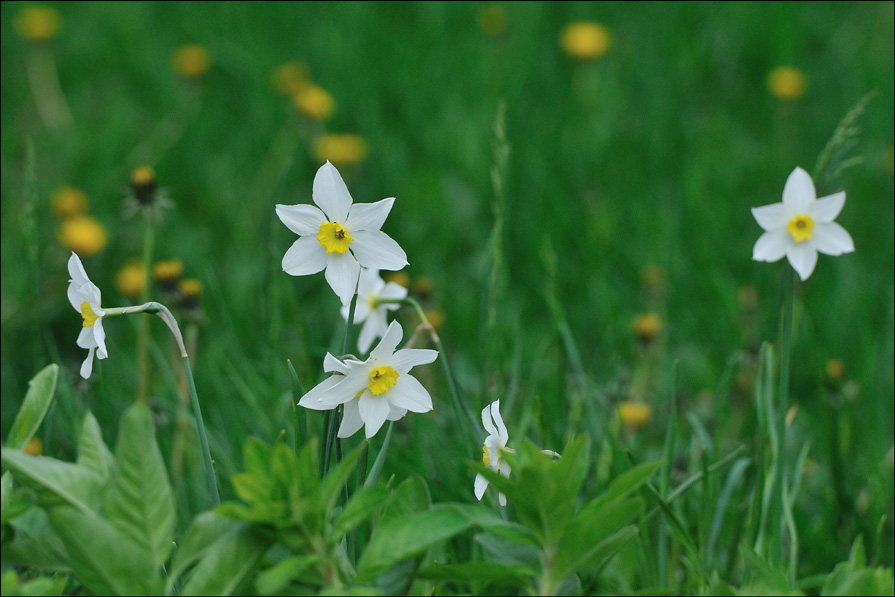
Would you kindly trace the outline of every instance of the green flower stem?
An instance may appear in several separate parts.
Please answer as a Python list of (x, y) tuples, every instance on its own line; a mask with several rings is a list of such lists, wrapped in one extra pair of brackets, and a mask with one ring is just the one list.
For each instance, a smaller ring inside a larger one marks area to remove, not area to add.
[[(138, 400), (143, 402), (147, 401), (149, 380), (149, 346), (150, 334), (149, 319), (144, 319), (141, 323), (138, 336)], [(154, 249), (154, 223), (152, 217), (146, 216), (145, 221), (143, 244), (144, 284), (141, 293), (141, 301), (146, 304), (149, 299), (151, 276), (152, 260)]]
[(418, 301), (411, 297), (399, 300), (385, 300), (377, 301), (376, 304), (404, 304), (412, 307), (422, 322), (428, 329), (439, 353), (439, 359), (447, 379), (453, 407), (459, 424), (464, 427), (464, 419), (468, 424), (468, 429), (477, 443), (483, 443), (485, 438), (478, 420), (473, 414), (469, 406), (463, 398), (457, 387), (453, 374), (448, 362), (447, 354), (439, 336), (427, 317)]
[(782, 535), (785, 492), (784, 484), (786, 467), (785, 448), (786, 419), (789, 408), (789, 390), (791, 361), (793, 337), (794, 285), (794, 270), (786, 266), (783, 283), (784, 289), (782, 323), (781, 357), (778, 393), (779, 397), (778, 426), (778, 452), (777, 465), (775, 473), (775, 488), (777, 495), (770, 520), (774, 531), (772, 537), (779, 537), (769, 547), (773, 550), (774, 560), (782, 551)]
[(129, 307), (105, 309), (105, 316), (111, 316), (141, 313), (156, 314), (164, 321), (173, 335), (181, 354), (185, 374), (188, 384), (192, 406), (196, 416), (198, 433), (203, 454), (208, 485), (213, 507), (219, 506), (220, 502), (216, 479), (200, 406), (185, 344), (178, 325), (170, 311), (162, 303), (148, 302), (141, 305)]
[(31, 45), (25, 57), (25, 70), (38, 113), (47, 128), (53, 130), (71, 126), (73, 122), (73, 117), (64, 95), (59, 79), (55, 58), (52, 48), (49, 44), (38, 43)]
[[(341, 443), (340, 439), (336, 437), (341, 418), (339, 409), (334, 409), (327, 412), (324, 420), (325, 436), (323, 465), (321, 469), (321, 473), (324, 478), (329, 469), (333, 444), (336, 444), (337, 461), (341, 459)], [(349, 310), (342, 347), (342, 354), (344, 355), (348, 353), (349, 340), (354, 322), (355, 315), (358, 296), (355, 288), (355, 292), (350, 303)]]

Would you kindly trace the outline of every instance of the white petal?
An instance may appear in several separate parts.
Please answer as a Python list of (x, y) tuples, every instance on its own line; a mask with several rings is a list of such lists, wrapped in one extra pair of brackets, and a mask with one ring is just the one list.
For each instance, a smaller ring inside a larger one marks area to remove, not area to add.
[(503, 507), (506, 506), (507, 500), (505, 494), (501, 493), (500, 492), (498, 496), (499, 500), (499, 504)]
[(389, 413), (387, 420), (392, 421), (396, 421), (401, 419), (407, 414), (408, 410), (400, 407), (398, 407), (391, 403), (389, 403), (390, 408)]
[(304, 236), (298, 238), (286, 252), (282, 261), (282, 267), (285, 272), (295, 276), (315, 274), (324, 269), (327, 264), (327, 257), (324, 247), (320, 245), (316, 238), (311, 236)]
[(846, 193), (844, 191), (819, 199), (811, 205), (808, 215), (817, 223), (830, 223), (837, 217), (843, 208), (846, 197)]
[(352, 400), (344, 404), (343, 418), (337, 436), (340, 438), (345, 438), (354, 435), (364, 424), (363, 419), (360, 417), (358, 404), (358, 400)]
[(378, 270), (366, 268), (362, 268), (358, 285), (358, 293), (360, 297), (368, 297), (372, 295), (378, 296), (385, 284), (379, 275)]
[(87, 356), (83, 362), (80, 371), (81, 376), (85, 379), (88, 379), (92, 373), (93, 363), (95, 348), (90, 348)]
[(834, 222), (828, 223), (817, 223), (813, 230), (812, 242), (817, 250), (822, 253), (830, 255), (839, 255), (855, 251), (853, 240), (849, 233), (840, 225)]
[(365, 392), (359, 399), (359, 407), (360, 415), (365, 424), (365, 434), (367, 439), (373, 437), (378, 431), (387, 419), (390, 410), (388, 400), (383, 399), (382, 396), (373, 396), (370, 392)]
[(397, 242), (380, 230), (364, 230), (351, 233), (353, 238), (350, 246), (359, 263), (365, 267), (388, 270), (400, 270), (408, 264), (406, 254)]
[[(307, 408), (315, 410), (329, 410), (341, 403), (338, 399), (345, 394), (333, 389), (339, 384), (347, 378), (341, 375), (334, 375), (326, 379), (306, 393), (300, 400), (298, 405)], [(328, 398), (329, 402), (325, 404), (320, 403), (322, 398)]]
[(810, 276), (814, 269), (817, 261), (817, 251), (811, 242), (802, 242), (800, 243), (793, 243), (788, 246), (786, 252), (789, 262), (799, 275), (802, 281), (807, 280)]
[(781, 228), (763, 233), (756, 242), (753, 249), (753, 260), (760, 261), (773, 262), (779, 260), (786, 254), (786, 250), (789, 245), (793, 244), (792, 237), (785, 228)]
[(483, 496), (485, 491), (489, 485), (489, 481), (485, 477), (480, 474), (477, 474), (475, 479), (474, 486), (474, 492), (477, 499), (481, 500)]
[(90, 288), (89, 284), (79, 284), (73, 280), (69, 284), (67, 291), (68, 299), (75, 310), (81, 313), (81, 306), (84, 301), (90, 302), (91, 297)]
[(99, 359), (105, 359), (108, 355), (105, 343), (105, 335), (102, 318), (100, 318), (88, 329), (92, 329), (95, 343), (97, 347), (97, 355)]
[(485, 446), (488, 452), (490, 461), (489, 468), (496, 471), (499, 470), (498, 460), (501, 446), (503, 445), (500, 437), (496, 434), (491, 434), (485, 440)]
[(277, 204), (276, 207), (276, 212), (280, 220), (292, 231), (301, 236), (311, 235), (314, 239), (319, 232), (321, 224), (327, 221), (325, 214), (315, 206), (306, 204), (290, 205)]
[(389, 326), (378, 345), (373, 350), (370, 355), (370, 360), (379, 363), (390, 363), (392, 355), (403, 336), (403, 330), (401, 326), (397, 321), (393, 321)]
[(776, 203), (755, 208), (751, 210), (754, 217), (761, 228), (767, 231), (786, 226), (789, 222), (790, 216), (784, 203)]
[(499, 408), (499, 399), (491, 404), (491, 412), (498, 430), (502, 445), (505, 445), (508, 440), (508, 434), (507, 429), (502, 419)]
[(346, 375), (349, 373), (349, 367), (331, 354), (327, 353), (324, 359), (324, 371), (329, 373), (336, 372)]
[(401, 349), (396, 352), (390, 361), (391, 365), (399, 374), (403, 374), (409, 371), (413, 366), (428, 364), (434, 362), (438, 356), (438, 351), (429, 349)]
[(509, 463), (504, 460), (502, 460), (498, 466), (500, 473), (505, 477), (509, 477), (511, 471)]
[(313, 183), (313, 202), (320, 207), (330, 221), (334, 221), (344, 225), (352, 204), (352, 199), (339, 171), (328, 161), (319, 168)]
[(71, 277), (71, 281), (75, 283), (79, 287), (90, 282), (79, 256), (73, 252), (68, 262), (68, 270)]
[[(404, 300), (407, 296), (408, 290), (404, 287), (394, 282), (389, 282), (384, 287), (379, 294), (379, 299), (384, 300)], [(382, 306), (387, 309), (393, 310), (397, 309), (401, 306), (397, 304), (387, 304)]]
[(347, 252), (343, 254), (332, 253), (328, 256), (325, 274), (325, 278), (333, 290), (337, 295), (343, 305), (350, 303), (357, 287), (358, 278), (360, 271), (360, 266), (357, 261), (351, 254)]
[(489, 434), (489, 436), (498, 436), (498, 433), (493, 423), (490, 412), (490, 404), (483, 409), (481, 414), (483, 425), (485, 429)]
[(355, 398), (360, 392), (369, 393), (364, 391), (369, 381), (368, 375), (350, 373), (342, 379), (341, 383), (335, 386), (327, 393), (320, 398), (320, 405), (324, 408), (328, 409), (348, 402)]
[[(363, 322), (369, 317), (370, 311), (367, 302), (359, 291), (358, 294), (358, 299), (355, 310), (353, 322), (355, 325)], [(340, 312), (343, 319), (347, 322), (350, 312), (350, 304), (342, 305)]]
[(786, 182), (783, 193), (783, 202), (790, 211), (791, 215), (805, 214), (816, 199), (816, 191), (812, 180), (809, 174), (798, 166), (789, 176)]
[(387, 396), (389, 402), (398, 407), (407, 409), (412, 412), (421, 413), (433, 410), (432, 400), (428, 392), (420, 383), (417, 379), (407, 373), (399, 376), (395, 385), (391, 387), (389, 393), (380, 397)]
[(87, 349), (95, 349), (98, 345), (92, 328), (88, 327), (82, 327), (77, 340), (77, 346)]
[(91, 307), (98, 308), (101, 304), (101, 293), (98, 287), (90, 281), (79, 257), (73, 252), (68, 263), (68, 268), (71, 278), (68, 290), (68, 297), (73, 307), (79, 312), (81, 305), (85, 300), (91, 303)]
[(375, 339), (384, 335), (387, 330), (387, 325), (384, 310), (377, 309), (370, 314), (365, 322), (358, 339), (358, 349), (361, 354), (367, 353), (367, 352)]
[(369, 230), (379, 230), (384, 223), (394, 203), (395, 198), (388, 198), (377, 202), (368, 204), (352, 204), (345, 226), (351, 235), (356, 231)]

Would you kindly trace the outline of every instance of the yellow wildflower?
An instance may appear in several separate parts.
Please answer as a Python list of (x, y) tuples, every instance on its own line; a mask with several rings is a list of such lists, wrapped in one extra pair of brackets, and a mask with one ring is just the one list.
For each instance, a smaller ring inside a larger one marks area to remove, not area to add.
[(80, 189), (69, 186), (61, 186), (53, 194), (51, 200), (52, 207), (54, 211), (60, 219), (66, 219), (78, 215), (83, 214), (86, 210), (89, 204), (86, 194)]
[(631, 431), (636, 431), (649, 423), (652, 417), (652, 410), (651, 406), (645, 403), (636, 401), (624, 401), (620, 403), (618, 408), (619, 416), (624, 426)]
[(143, 262), (139, 260), (131, 260), (116, 273), (115, 280), (115, 288), (123, 295), (132, 298), (139, 297), (144, 288), (146, 274)]
[(335, 101), (332, 95), (322, 88), (311, 83), (304, 85), (293, 94), (293, 101), (296, 108), (308, 117), (321, 121), (329, 119), (334, 113), (336, 108)]
[(106, 230), (95, 218), (85, 215), (78, 215), (62, 222), (59, 229), (58, 236), (59, 241), (64, 247), (84, 256), (90, 256), (99, 252), (107, 245), (108, 237)]
[(662, 327), (662, 321), (658, 314), (649, 312), (638, 315), (632, 322), (632, 329), (639, 339), (645, 344), (652, 342), (660, 332)]
[(410, 288), (410, 277), (403, 271), (398, 272), (394, 272), (389, 274), (384, 278), (386, 282), (393, 282), (405, 288)]
[(307, 85), (310, 77), (307, 65), (303, 63), (293, 61), (284, 64), (276, 68), (272, 76), (272, 83), (275, 90), (279, 93), (285, 95), (295, 95)]
[(15, 19), (15, 29), (22, 38), (29, 41), (40, 42), (47, 41), (55, 38), (62, 26), (62, 20), (59, 12), (53, 8), (45, 6), (30, 6), (20, 10)]
[(40, 438), (36, 437), (32, 437), (28, 442), (23, 449), (25, 453), (33, 456), (42, 455), (42, 442)]
[(179, 47), (174, 53), (172, 57), (172, 64), (175, 71), (181, 76), (187, 79), (195, 79), (200, 77), (206, 73), (209, 69), (211, 64), (211, 59), (209, 53), (205, 47), (199, 44), (187, 44)]
[(179, 259), (160, 261), (155, 263), (152, 268), (153, 278), (159, 284), (164, 287), (176, 288), (183, 272), (183, 262)]
[(560, 40), (560, 45), (567, 55), (573, 58), (583, 60), (590, 60), (602, 57), (610, 49), (612, 42), (612, 37), (607, 27), (600, 23), (589, 21), (570, 23), (563, 29)]
[(804, 93), (806, 85), (806, 78), (802, 71), (790, 66), (781, 66), (772, 70), (769, 74), (766, 81), (769, 91), (778, 98), (784, 100), (795, 100), (800, 98)]
[(354, 134), (325, 134), (317, 138), (314, 144), (314, 154), (321, 163), (328, 161), (337, 166), (349, 166), (358, 164), (365, 159), (367, 152), (366, 142), (361, 136)]

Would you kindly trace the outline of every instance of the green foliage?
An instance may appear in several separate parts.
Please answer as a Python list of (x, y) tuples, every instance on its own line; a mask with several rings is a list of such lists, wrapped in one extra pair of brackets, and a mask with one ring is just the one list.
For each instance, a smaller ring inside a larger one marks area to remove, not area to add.
[(20, 450), (24, 448), (28, 442), (34, 435), (46, 415), (55, 392), (59, 369), (58, 365), (50, 364), (45, 367), (30, 381), (27, 393), (12, 425), (6, 441), (7, 447)]
[(858, 595), (877, 596), (892, 595), (895, 591), (895, 583), (892, 568), (868, 567), (864, 549), (863, 538), (859, 536), (853, 543), (848, 561), (840, 563), (827, 578), (822, 587), (821, 595), (828, 596), (839, 596)]

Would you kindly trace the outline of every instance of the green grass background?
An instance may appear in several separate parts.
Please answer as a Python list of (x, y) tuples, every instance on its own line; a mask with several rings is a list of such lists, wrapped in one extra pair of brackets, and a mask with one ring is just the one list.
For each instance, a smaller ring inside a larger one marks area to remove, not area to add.
[[(71, 457), (81, 411), (94, 410), (112, 443), (119, 416), (135, 396), (136, 317), (106, 321), (109, 356), (86, 383), (76, 373), (85, 352), (75, 346), (80, 320), (65, 300), (67, 251), (58, 245), (49, 197), (58, 185), (80, 186), (111, 236), (108, 248), (83, 262), (108, 306), (125, 304), (112, 285), (116, 269), (141, 252), (142, 224), (121, 214), (130, 170), (148, 160), (175, 204), (158, 230), (156, 257), (183, 259), (186, 275), (203, 281), (205, 319), (192, 363), (225, 495), (232, 495), (227, 478), (241, 469), (240, 447), (248, 434), (273, 442), (282, 428), (292, 432), (291, 387), (285, 360), (291, 358), (306, 389), (321, 380), (323, 356), (343, 333), (336, 298), (321, 276), (294, 278), (282, 273), (279, 260), (295, 236), (275, 218), (274, 204), (308, 203), (317, 163), (299, 136), (299, 118), (269, 82), (275, 66), (300, 59), (339, 105), (328, 130), (361, 134), (369, 145), (368, 160), (342, 174), (358, 203), (398, 197), (384, 229), (407, 250), (410, 277), (430, 277), (435, 287), (425, 303), (444, 312), (443, 340), (462, 388), (476, 411), (500, 396), (513, 442), (525, 437), (558, 450), (570, 433), (585, 429), (569, 362), (544, 300), (549, 281), (540, 255), (548, 237), (557, 253), (557, 293), (592, 382), (613, 405), (627, 396), (633, 375), (650, 359), (653, 422), (636, 436), (621, 436), (640, 460), (660, 455), (669, 406), (672, 362), (679, 361), (678, 410), (699, 420), (724, 451), (755, 441), (752, 391), (721, 379), (732, 355), (745, 351), (730, 377), (746, 372), (759, 340), (777, 341), (782, 263), (752, 262), (750, 249), (761, 232), (748, 208), (780, 201), (784, 181), (796, 165), (810, 170), (839, 120), (866, 92), (877, 90), (861, 122), (864, 131), (853, 153), (866, 159), (818, 193), (848, 191), (839, 221), (854, 237), (857, 252), (837, 258), (822, 255), (809, 282), (798, 285), (791, 400), (801, 408), (790, 433), (792, 451), (812, 445), (797, 514), (806, 573), (825, 571), (844, 557), (855, 533), (873, 534), (881, 515), (892, 512), (893, 370), (893, 185), (891, 165), (893, 134), (893, 3), (507, 3), (508, 29), (501, 37), (484, 36), (475, 19), (486, 3), (226, 3), (56, 4), (65, 26), (53, 45), (60, 81), (76, 121), (69, 131), (48, 131), (39, 118), (24, 72), (27, 44), (13, 32), (14, 16), (26, 3), (2, 3), (0, 99), (2, 179), (2, 428), (5, 436), (31, 375), (49, 361), (65, 366), (56, 406), (42, 433), (48, 454)], [(472, 474), (464, 462), (480, 457), (480, 447), (460, 445), (440, 368), (418, 370), (435, 401), (436, 412), (398, 422), (385, 475), (422, 474), (437, 500), (472, 500)], [(492, 128), (500, 101), (507, 105), (506, 131), (511, 148), (498, 285), (489, 297), (494, 196), (490, 180)], [(166, 330), (156, 321), (152, 402), (166, 455), (177, 410)], [(612, 50), (596, 63), (578, 63), (563, 54), (557, 41), (564, 24), (581, 19), (599, 20), (612, 32)], [(210, 51), (214, 65), (199, 85), (184, 84), (171, 69), (170, 54), (183, 43), (200, 43)], [(832, 411), (819, 381), (824, 362), (842, 358), (854, 395), (844, 409)], [(808, 77), (805, 96), (784, 103), (767, 92), (765, 77), (778, 65), (795, 65)], [(631, 333), (631, 318), (651, 308), (666, 322), (658, 348), (645, 355)], [(654, 264), (666, 272), (660, 301), (644, 292), (640, 270)], [(180, 504), (184, 514), (206, 503), (199, 465)], [(745, 327), (737, 299), (743, 287), (755, 287), (758, 299), (754, 328)], [(31, 195), (36, 202), (37, 242), (27, 241), (21, 216)], [(183, 135), (169, 146), (153, 141), (161, 122), (178, 122)], [(830, 491), (835, 457), (844, 465), (844, 502)], [(691, 465), (693, 440), (679, 447), (682, 470)], [(892, 523), (887, 522), (884, 561), (892, 563)], [(28, 184), (28, 145), (34, 148), (34, 186)], [(485, 326), (489, 304), (497, 307), (497, 326)], [(684, 434), (693, 437), (694, 427), (682, 417)], [(402, 314), (407, 337), (414, 319)]]

